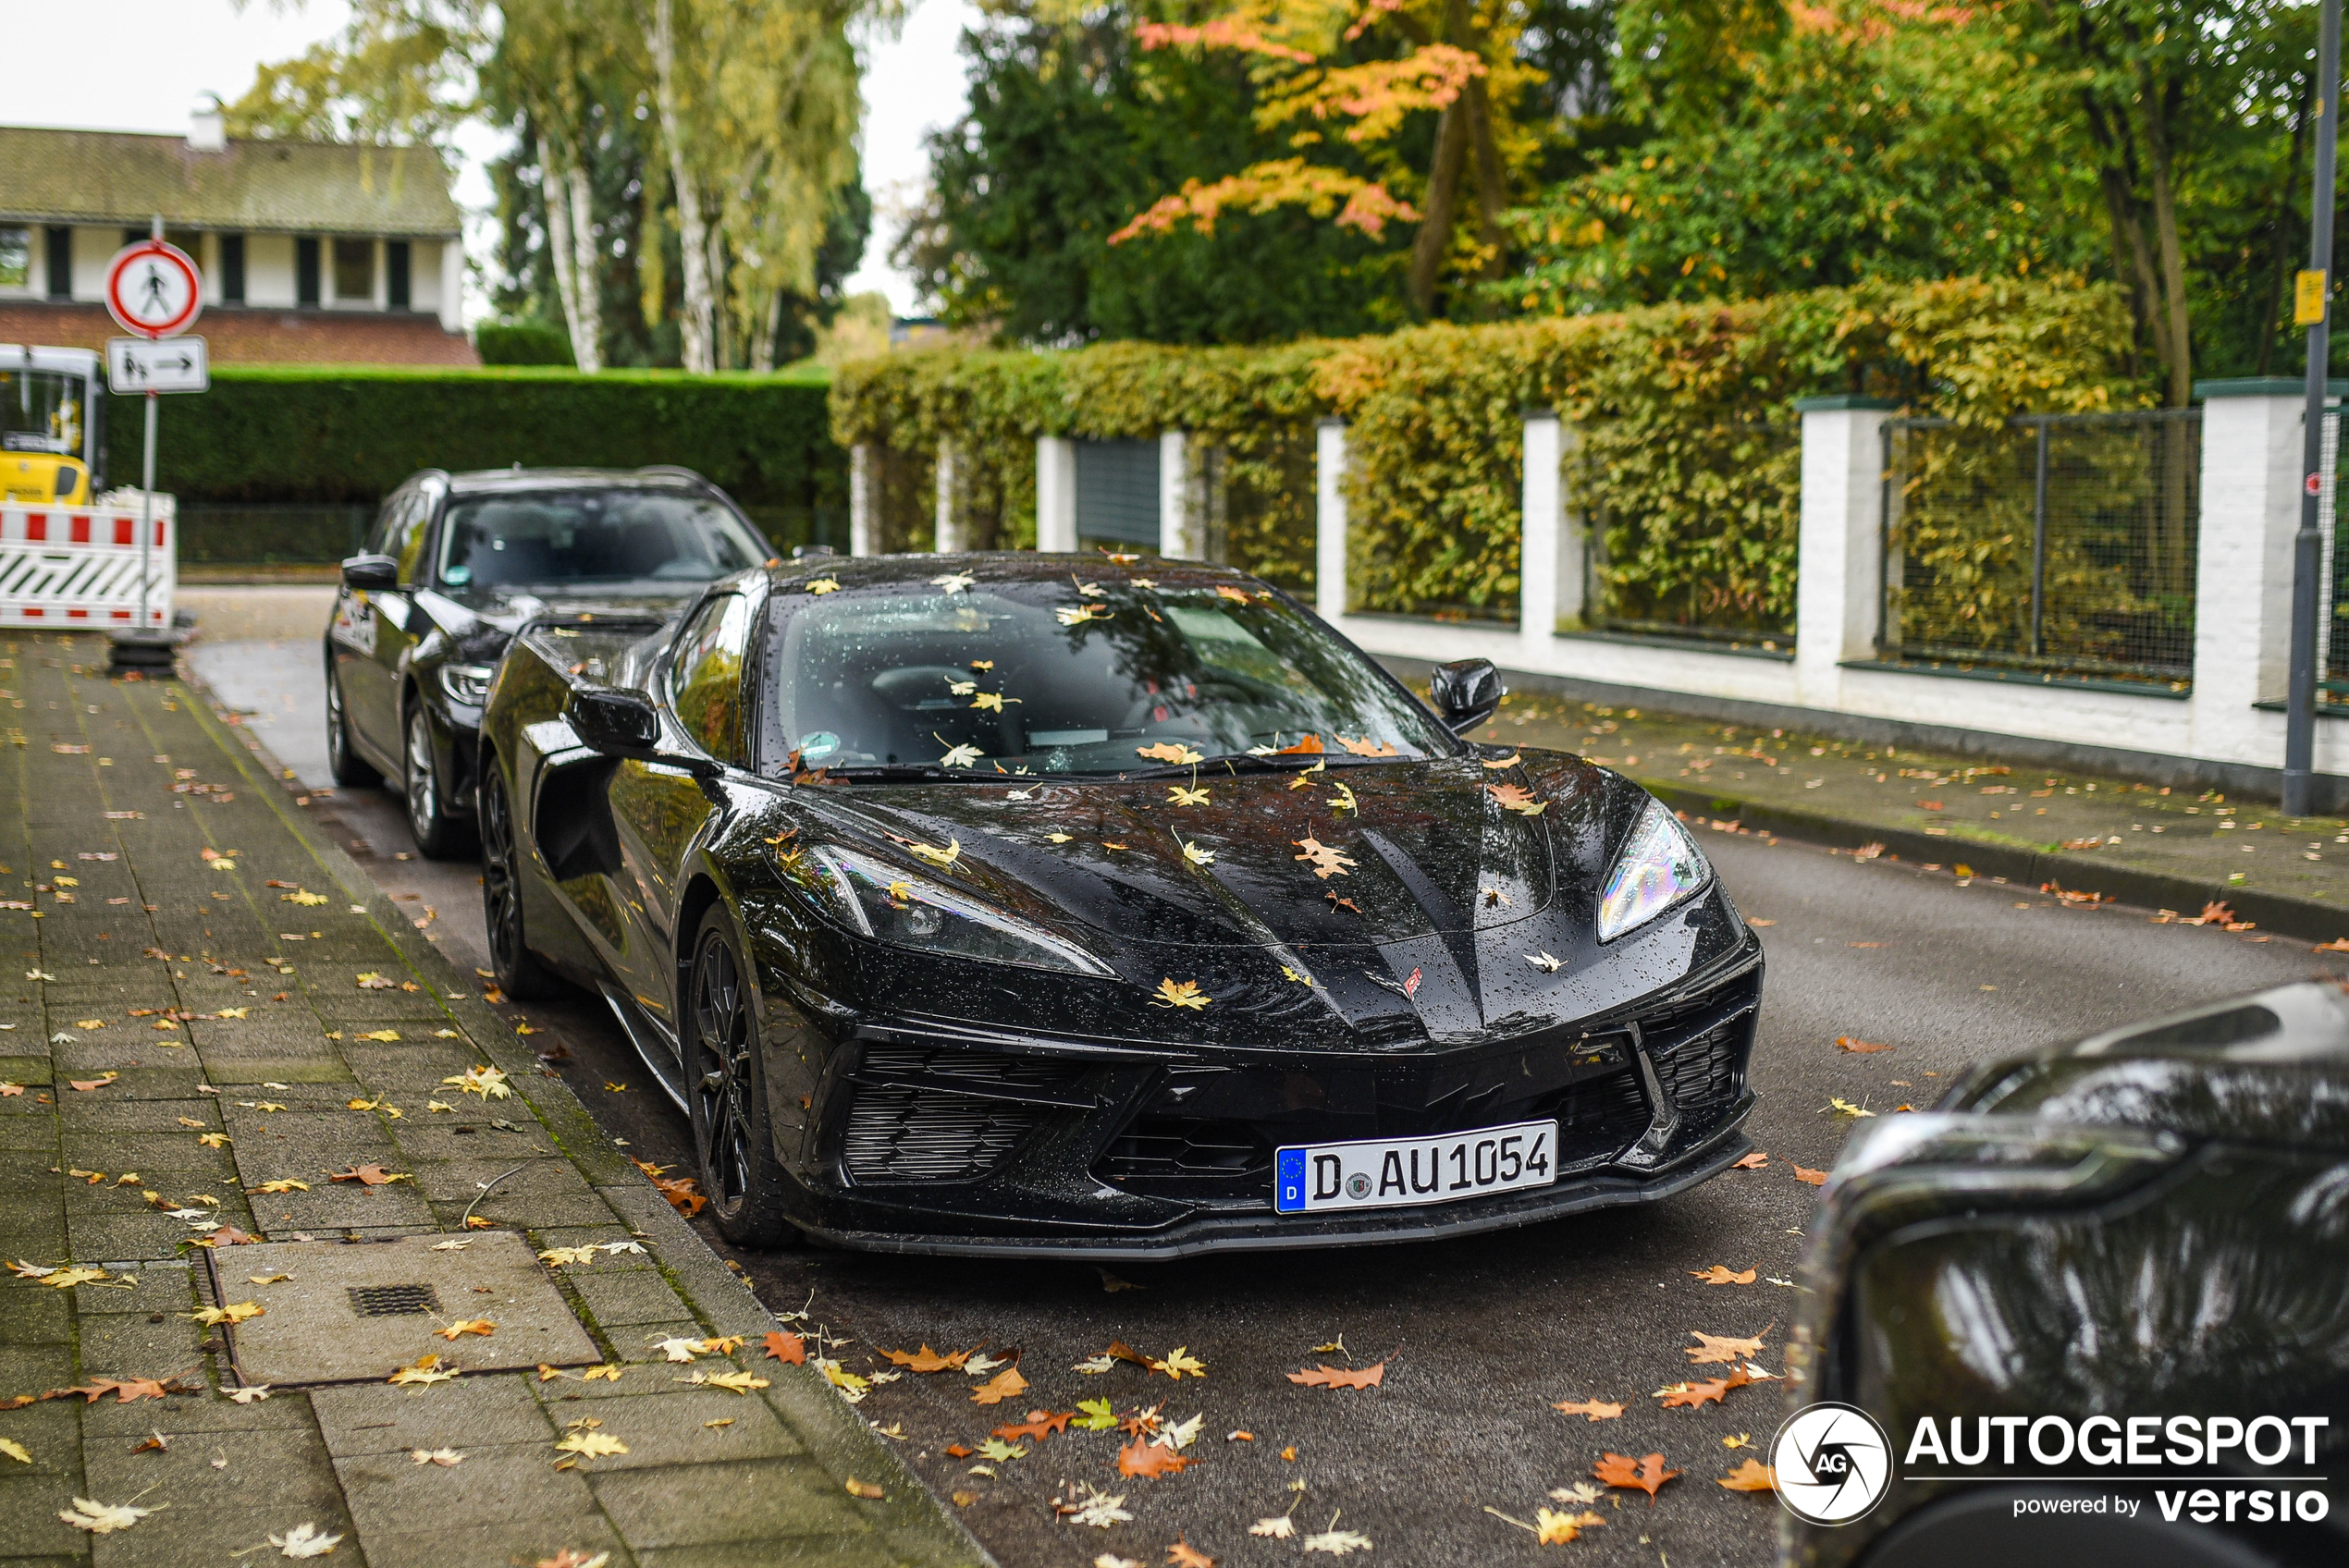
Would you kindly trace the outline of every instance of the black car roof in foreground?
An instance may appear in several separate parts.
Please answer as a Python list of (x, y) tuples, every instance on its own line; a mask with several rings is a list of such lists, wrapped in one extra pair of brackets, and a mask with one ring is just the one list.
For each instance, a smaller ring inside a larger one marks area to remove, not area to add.
[(2217, 1062), (2318, 1064), (2349, 1068), (2349, 989), (2341, 982), (2316, 980), (2294, 983), (2185, 1010), (2110, 1030), (2046, 1053), (2048, 1059), (2095, 1058), (2112, 1060), (2152, 1057), (2193, 1058)]
[(790, 589), (829, 578), (843, 589), (898, 586), (915, 589), (934, 584), (941, 578), (964, 573), (978, 583), (1041, 582), (1095, 582), (1106, 586), (1125, 586), (1138, 579), (1160, 584), (1258, 582), (1235, 567), (1138, 555), (1116, 560), (1094, 553), (1048, 554), (1021, 550), (946, 555), (916, 554), (876, 557), (816, 557), (783, 562), (766, 570), (777, 589)]
[(714, 493), (718, 488), (700, 474), (682, 467), (656, 466), (634, 469), (609, 469), (580, 467), (517, 468), (454, 472), (441, 471), (453, 494), (472, 495), (560, 490), (690, 490)]

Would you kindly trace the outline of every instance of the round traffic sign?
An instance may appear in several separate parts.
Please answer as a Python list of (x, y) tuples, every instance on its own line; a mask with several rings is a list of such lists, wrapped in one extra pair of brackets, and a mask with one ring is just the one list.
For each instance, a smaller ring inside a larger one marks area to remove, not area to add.
[(106, 274), (105, 297), (110, 314), (127, 331), (154, 340), (175, 336), (192, 324), (202, 309), (201, 279), (195, 262), (183, 251), (161, 240), (152, 239), (129, 245), (111, 260)]

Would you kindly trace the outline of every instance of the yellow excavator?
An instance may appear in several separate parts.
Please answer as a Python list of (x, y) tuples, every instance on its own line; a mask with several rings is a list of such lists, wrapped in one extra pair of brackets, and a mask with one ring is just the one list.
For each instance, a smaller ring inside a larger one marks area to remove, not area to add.
[(89, 349), (0, 344), (0, 505), (88, 505), (103, 484), (101, 458), (105, 396), (97, 354)]

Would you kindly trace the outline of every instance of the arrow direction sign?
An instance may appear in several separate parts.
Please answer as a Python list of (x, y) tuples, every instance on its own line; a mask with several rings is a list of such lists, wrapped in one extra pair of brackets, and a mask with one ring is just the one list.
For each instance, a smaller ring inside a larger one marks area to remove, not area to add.
[(198, 393), (209, 390), (206, 340), (200, 337), (182, 337), (154, 341), (122, 337), (107, 340), (109, 386), (113, 392)]

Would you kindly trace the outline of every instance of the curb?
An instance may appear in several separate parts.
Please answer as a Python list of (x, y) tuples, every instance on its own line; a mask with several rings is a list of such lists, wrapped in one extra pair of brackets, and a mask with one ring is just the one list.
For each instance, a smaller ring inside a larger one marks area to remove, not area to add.
[(1883, 826), (1656, 781), (1634, 779), (1674, 810), (1691, 816), (1734, 817), (1741, 826), (1837, 850), (1881, 843), (1888, 855), (1913, 862), (1951, 864), (1960, 854), (1978, 876), (2006, 878), (2011, 884), (2037, 888), (2051, 882), (2068, 890), (2103, 894), (2114, 901), (2196, 914), (2208, 902), (2221, 902), (2263, 932), (2323, 942), (2349, 936), (2349, 908), (2195, 877), (2103, 864), (2080, 854), (2033, 850)]

